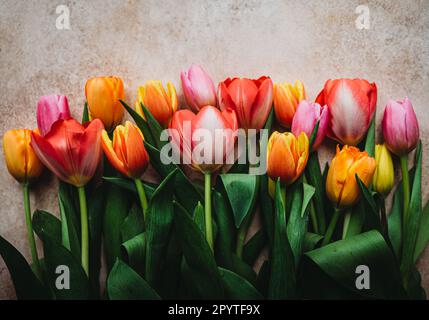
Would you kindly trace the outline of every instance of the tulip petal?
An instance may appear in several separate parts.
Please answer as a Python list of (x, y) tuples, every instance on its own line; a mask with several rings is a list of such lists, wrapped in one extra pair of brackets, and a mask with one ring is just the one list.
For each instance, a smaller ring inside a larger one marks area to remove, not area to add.
[(270, 78), (263, 77), (266, 79), (261, 83), (257, 95), (253, 103), (250, 115), (250, 128), (254, 129), (259, 130), (264, 126), (267, 119), (271, 110), (273, 102), (273, 84)]
[(107, 131), (103, 130), (102, 133), (102, 146), (105, 154), (109, 161), (115, 168), (117, 170), (128, 177), (129, 174), (125, 167), (123, 162), (119, 159), (114, 150), (112, 142), (109, 137)]

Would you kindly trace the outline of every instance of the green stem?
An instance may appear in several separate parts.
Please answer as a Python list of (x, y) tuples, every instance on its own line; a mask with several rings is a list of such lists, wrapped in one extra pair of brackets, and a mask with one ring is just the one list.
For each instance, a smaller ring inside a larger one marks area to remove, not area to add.
[(89, 275), (89, 252), (88, 243), (89, 239), (88, 234), (88, 224), (87, 205), (86, 200), (85, 189), (82, 185), (82, 187), (77, 187), (79, 196), (80, 209), (81, 227), (81, 263), (84, 270), (87, 275)]
[(312, 223), (314, 233), (319, 234), (319, 229), (317, 217), (314, 205), (313, 200), (310, 200), (310, 215)]
[(148, 202), (147, 199), (142, 182), (140, 179), (134, 179), (140, 201), (143, 213), (144, 223), (143, 221), (144, 225), (146, 223), (147, 213)]
[(322, 244), (323, 247), (329, 243), (330, 243), (332, 236), (334, 231), (340, 214), (342, 210), (337, 208), (336, 207), (334, 213), (332, 217)]
[(211, 191), (211, 173), (207, 171), (204, 175), (205, 179), (205, 221), (206, 235), (206, 239), (212, 251), (213, 251), (213, 235), (212, 218)]
[(30, 200), (29, 193), (29, 187), (28, 183), (23, 183), (24, 202), (25, 216), (27, 231), (28, 238), (34, 270), (37, 277), (42, 281), (42, 273), (37, 251), (35, 239), (32, 225), (31, 216)]
[(351, 218), (351, 210), (348, 210), (345, 215), (344, 220), (343, 228), (342, 239), (346, 239), (347, 238), (347, 234)]
[(380, 219), (381, 223), (382, 231), (385, 236), (388, 236), (388, 224), (386, 212), (385, 203), (385, 198), (383, 197), (381, 197), (380, 202)]
[(407, 222), (408, 218), (408, 211), (410, 195), (410, 186), (409, 182), (408, 165), (408, 155), (404, 155), (400, 157), (400, 162), (402, 173), (403, 195), (403, 226), (405, 226)]

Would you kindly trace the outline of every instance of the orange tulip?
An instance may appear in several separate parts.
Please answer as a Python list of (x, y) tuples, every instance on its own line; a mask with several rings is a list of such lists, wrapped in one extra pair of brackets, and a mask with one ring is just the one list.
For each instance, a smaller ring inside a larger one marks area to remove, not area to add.
[(168, 82), (167, 85), (168, 92), (166, 92), (160, 80), (149, 80), (145, 85), (138, 88), (138, 94), (136, 104), (136, 110), (144, 119), (145, 117), (141, 104), (143, 104), (160, 124), (167, 128), (173, 114), (178, 108), (178, 100), (175, 88), (172, 83)]
[(307, 163), (309, 152), (309, 141), (307, 135), (303, 132), (297, 137), (288, 132), (280, 133), (276, 131), (271, 136), (268, 142), (267, 153), (267, 173), (270, 178), (274, 180), (280, 179), (282, 184), (290, 185), (300, 177)]
[(13, 129), (15, 130), (10, 130), (5, 133), (3, 139), (3, 149), (7, 167), (10, 174), (18, 181), (22, 183), (30, 181), (39, 177), (43, 170), (43, 165), (37, 156), (30, 144), (31, 140), (31, 130), (25, 129)]
[(287, 83), (280, 83), (274, 84), (274, 108), (277, 121), (283, 126), (287, 128), (291, 127), (293, 118), (296, 110), (300, 102), (306, 98), (304, 86), (301, 81), (297, 80), (294, 85)]
[(143, 135), (138, 127), (127, 120), (125, 126), (120, 125), (115, 128), (113, 135), (113, 143), (109, 137), (107, 131), (103, 130), (102, 135), (102, 143), (103, 149), (110, 163), (121, 173), (130, 178), (140, 178), (146, 169), (149, 163), (149, 157), (144, 145), (144, 139)]
[(359, 187), (355, 177), (356, 173), (360, 179), (367, 187), (371, 182), (375, 171), (376, 165), (375, 159), (369, 156), (366, 151), (361, 152), (358, 148), (345, 145), (340, 152), (339, 146), (337, 146), (336, 156), (332, 160), (328, 173), (326, 183), (326, 191), (329, 199), (339, 208), (347, 207), (353, 205), (358, 201), (360, 194)]
[(124, 109), (119, 100), (123, 100), (125, 96), (123, 81), (117, 77), (95, 77), (88, 80), (85, 87), (85, 93), (88, 105), (90, 120), (97, 118), (102, 121), (107, 131), (113, 130), (115, 126), (121, 123), (124, 113)]

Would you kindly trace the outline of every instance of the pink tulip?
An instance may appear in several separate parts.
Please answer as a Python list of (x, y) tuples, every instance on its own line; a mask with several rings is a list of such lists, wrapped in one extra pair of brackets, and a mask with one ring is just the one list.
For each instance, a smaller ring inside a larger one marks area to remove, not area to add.
[(71, 118), (67, 97), (63, 95), (51, 95), (42, 96), (39, 100), (37, 107), (37, 120), (38, 128), (42, 136), (44, 136), (50, 131), (52, 126), (56, 121), (61, 119), (65, 120)]
[(272, 107), (273, 99), (273, 85), (272, 81), (269, 77), (263, 76), (258, 79), (236, 78), (232, 79), (228, 78), (219, 84), (218, 89), (218, 100), (221, 110), (225, 110), (229, 108), (235, 111), (238, 119), (239, 127), (246, 130), (251, 129), (259, 130), (264, 126)]
[[(190, 164), (196, 170), (203, 172), (213, 172), (221, 168), (224, 164), (226, 158), (234, 149), (236, 138), (236, 131), (238, 127), (237, 119), (234, 111), (229, 109), (222, 111), (212, 106), (205, 106), (196, 114), (186, 109), (175, 112), (169, 126), (172, 146), (182, 156), (184, 164)], [(197, 157), (202, 156), (200, 152), (195, 152), (196, 148), (205, 152), (210, 150), (210, 157), (204, 158), (205, 162)], [(219, 134), (223, 134), (222, 138)]]
[(194, 112), (198, 112), (202, 107), (209, 105), (216, 106), (216, 93), (214, 85), (212, 80), (206, 71), (199, 65), (194, 64), (187, 70), (181, 72), (181, 79), (182, 87), (185, 98), (187, 104)]
[(291, 131), (297, 138), (303, 131), (309, 139), (318, 121), (319, 121), (319, 125), (316, 137), (313, 143), (312, 150), (316, 150), (323, 141), (327, 133), (327, 129), (329, 118), (329, 111), (326, 105), (322, 107), (317, 103), (310, 103), (303, 99), (298, 106), (293, 119), (292, 124)]
[(382, 122), (382, 127), (384, 139), (387, 146), (390, 151), (399, 156), (406, 155), (416, 147), (419, 139), (419, 127), (416, 115), (410, 100), (407, 97), (401, 101), (389, 100), (385, 108), (384, 115)]
[(327, 105), (329, 109), (330, 117), (327, 134), (331, 138), (343, 144), (351, 145), (355, 146), (363, 139), (370, 125), (376, 107), (377, 97), (377, 88), (375, 83), (370, 83), (366, 80), (362, 79), (337, 79), (326, 81), (324, 88), (319, 94), (315, 101), (321, 105)]

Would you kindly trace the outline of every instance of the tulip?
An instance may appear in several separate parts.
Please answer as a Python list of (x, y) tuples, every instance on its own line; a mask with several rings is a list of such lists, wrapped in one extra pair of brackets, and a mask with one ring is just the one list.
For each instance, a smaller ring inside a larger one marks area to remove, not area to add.
[(3, 139), (3, 149), (8, 171), (18, 182), (26, 183), (39, 177), (43, 170), (43, 165), (37, 156), (30, 144), (31, 140), (31, 130), (25, 129), (17, 129), (13, 130), (10, 130), (5, 133)]
[[(223, 167), (225, 158), (234, 150), (238, 122), (234, 110), (226, 109), (222, 111), (212, 106), (205, 106), (196, 115), (189, 110), (181, 110), (175, 113), (169, 126), (172, 147), (178, 152), (181, 152), (184, 162), (190, 163), (193, 168), (204, 173), (205, 181), (205, 218), (206, 240), (213, 251), (213, 235), (211, 207), (211, 173)], [(209, 152), (209, 156), (199, 159), (199, 154), (193, 154), (200, 150), (205, 152)], [(219, 138), (223, 139), (220, 141), (215, 141)]]
[(63, 95), (46, 95), (48, 96), (43, 96), (39, 99), (37, 107), (37, 120), (38, 128), (42, 136), (44, 136), (51, 130), (52, 124), (58, 120), (63, 119), (67, 119), (71, 118), (67, 97)]
[(102, 155), (101, 138), (101, 132), (103, 129), (103, 124), (100, 119), (95, 119), (83, 125), (79, 123), (75, 119), (59, 120), (54, 123), (49, 133), (44, 137), (33, 131), (31, 144), (40, 160), (61, 180), (77, 187), (79, 198), (81, 218), (81, 242), (82, 266), (88, 276), (89, 268), (88, 233), (88, 221), (86, 199), (84, 186), (93, 176), (101, 160)]
[[(366, 151), (361, 152), (358, 148), (345, 145), (340, 152), (338, 144), (336, 154), (331, 163), (326, 180), (326, 192), (328, 197), (335, 205), (335, 211), (332, 217), (323, 241), (322, 246), (329, 243), (333, 233), (340, 214), (344, 208), (352, 206), (357, 203), (360, 195), (360, 190), (356, 179), (356, 175), (368, 187), (372, 181), (373, 176), (376, 168), (376, 162), (374, 158), (370, 157)], [(343, 232), (343, 238), (347, 232), (347, 224), (345, 224)]]
[(41, 267), (39, 261), (33, 229), (31, 219), (31, 214), (29, 190), (29, 182), (39, 177), (43, 170), (42, 162), (39, 159), (31, 146), (31, 130), (25, 129), (16, 129), (14, 130), (10, 130), (5, 133), (3, 139), (3, 149), (7, 167), (11, 175), (18, 181), (22, 183), (24, 198), (24, 206), (28, 240), (35, 273), (41, 280), (42, 278)]
[(416, 115), (410, 100), (406, 97), (404, 100), (400, 101), (389, 100), (386, 106), (382, 123), (383, 134), (386, 146), (390, 151), (399, 156), (406, 155), (415, 148), (419, 140), (419, 127)]
[(370, 125), (376, 107), (377, 97), (377, 88), (375, 83), (370, 83), (366, 80), (362, 79), (337, 79), (326, 81), (324, 88), (319, 94), (315, 101), (321, 105), (328, 105), (330, 116), (327, 135), (331, 138), (345, 145), (357, 145), (364, 137)]
[(214, 85), (212, 80), (205, 70), (200, 66), (193, 64), (188, 70), (181, 72), (181, 79), (182, 87), (185, 99), (187, 104), (194, 112), (198, 112), (202, 107), (209, 105), (216, 106), (216, 93)]
[(306, 166), (309, 154), (309, 141), (307, 135), (303, 132), (297, 137), (293, 134), (288, 132), (280, 133), (276, 131), (270, 137), (267, 148), (267, 173), (270, 178), (276, 182), (279, 177), (282, 184), (289, 185), (296, 181), (300, 177)]
[(394, 170), (392, 158), (390, 153), (388, 149), (385, 144), (377, 144), (375, 148), (375, 155), (376, 167), (373, 179), (373, 186), (375, 191), (384, 196), (386, 196), (392, 189), (394, 185)]
[(147, 200), (142, 183), (140, 178), (148, 166), (149, 162), (149, 157), (144, 145), (144, 136), (138, 127), (127, 120), (125, 126), (121, 125), (116, 127), (113, 133), (113, 143), (106, 130), (103, 130), (102, 135), (102, 144), (104, 152), (110, 163), (120, 172), (126, 176), (133, 179), (136, 185), (144, 215), (146, 215), (147, 204)]
[(178, 108), (178, 101), (175, 88), (172, 83), (168, 82), (167, 85), (168, 92), (166, 92), (160, 81), (154, 80), (149, 80), (145, 85), (138, 88), (138, 94), (136, 104), (136, 110), (145, 120), (145, 116), (141, 104), (143, 104), (158, 122), (165, 127), (167, 127), (173, 114)]
[(298, 106), (293, 119), (291, 131), (296, 137), (302, 132), (306, 133), (307, 136), (310, 137), (318, 121), (319, 125), (317, 132), (317, 134), (312, 146), (312, 151), (316, 150), (323, 141), (326, 135), (327, 131), (327, 127), (329, 119), (329, 113), (328, 109), (326, 105), (322, 107), (317, 103), (308, 103), (307, 101), (303, 100)]
[(301, 81), (297, 80), (294, 85), (287, 83), (278, 83), (274, 85), (274, 108), (277, 121), (283, 126), (287, 128), (291, 127), (294, 116), (300, 102), (306, 98), (306, 95), (303, 83)]
[(263, 76), (255, 80), (244, 78), (228, 78), (219, 84), (218, 89), (218, 100), (221, 110), (231, 109), (235, 111), (237, 116), (239, 127), (245, 129), (246, 133), (250, 129), (260, 130), (264, 126), (272, 107), (273, 95), (273, 86), (272, 81), (269, 77)]
[(419, 140), (419, 127), (416, 115), (414, 111), (410, 100), (406, 97), (404, 100), (400, 101), (389, 100), (386, 106), (382, 123), (382, 129), (385, 142), (388, 149), (395, 154), (400, 157), (400, 161), (402, 174), (403, 192), (403, 217), (404, 225), (408, 218), (408, 211), (410, 195), (410, 187), (408, 169), (408, 153), (415, 148)]
[(85, 87), (85, 93), (88, 105), (90, 119), (94, 119), (97, 118), (101, 120), (106, 130), (110, 132), (114, 127), (122, 122), (124, 113), (124, 109), (119, 100), (123, 100), (125, 97), (124, 87), (122, 79), (117, 77), (97, 77), (87, 80)]
[(326, 183), (326, 191), (329, 199), (339, 208), (349, 207), (353, 205), (358, 201), (360, 194), (359, 187), (355, 176), (357, 174), (361, 181), (368, 187), (372, 181), (376, 165), (375, 159), (369, 156), (366, 151), (360, 152), (358, 148), (345, 145), (340, 152), (339, 146), (337, 146), (336, 154), (331, 163), (328, 173)]

